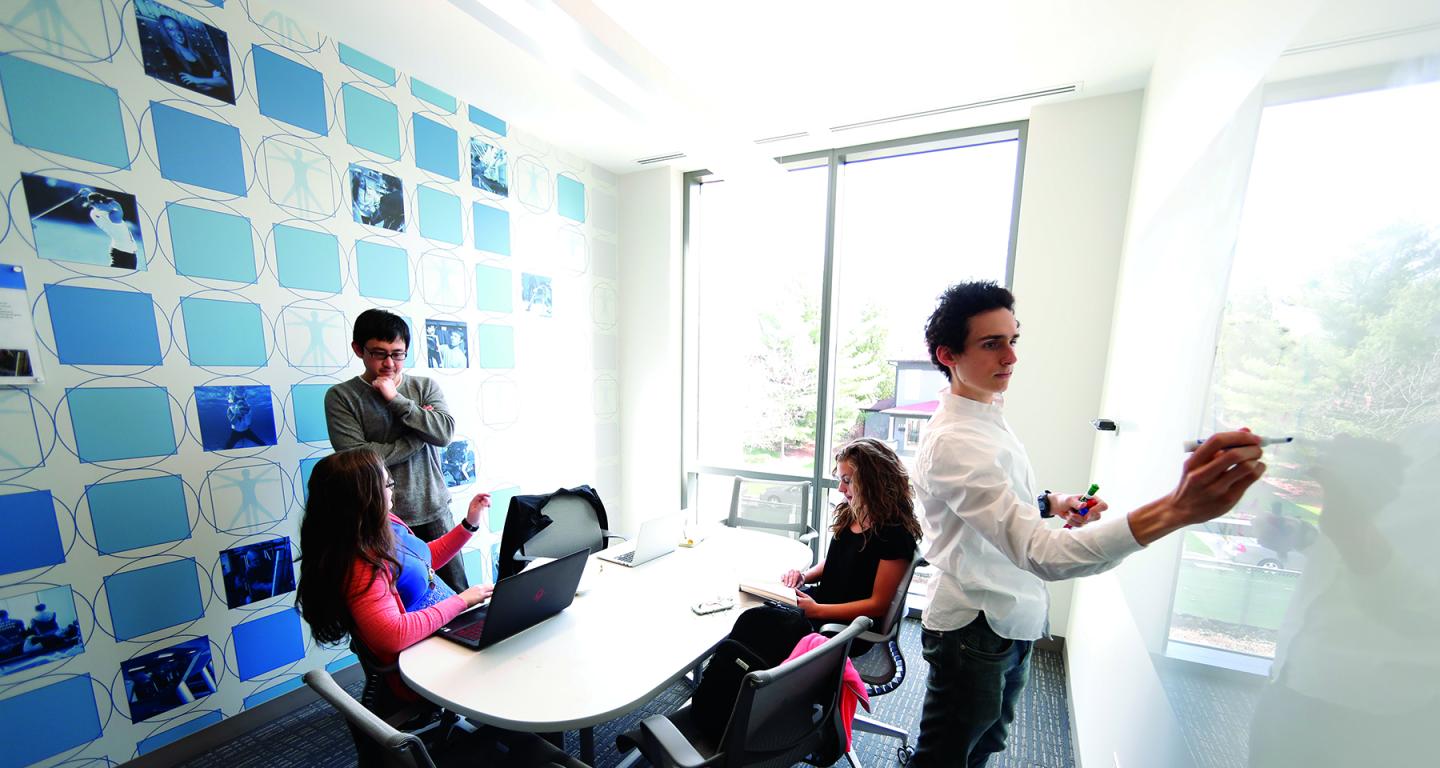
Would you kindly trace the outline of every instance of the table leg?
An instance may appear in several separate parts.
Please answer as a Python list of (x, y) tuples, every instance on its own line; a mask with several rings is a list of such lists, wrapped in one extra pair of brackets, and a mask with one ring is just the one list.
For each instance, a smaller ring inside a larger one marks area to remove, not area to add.
[(581, 761), (592, 766), (595, 761), (594, 727), (586, 727), (581, 729), (579, 733), (580, 739), (580, 743)]

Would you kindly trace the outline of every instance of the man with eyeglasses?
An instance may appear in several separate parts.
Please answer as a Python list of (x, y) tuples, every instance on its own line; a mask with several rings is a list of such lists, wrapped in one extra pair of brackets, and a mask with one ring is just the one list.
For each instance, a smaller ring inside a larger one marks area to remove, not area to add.
[[(393, 511), (421, 539), (429, 542), (451, 530), (450, 495), (441, 470), (440, 454), (453, 438), (454, 422), (438, 385), (428, 378), (402, 374), (408, 354), (409, 329), (402, 317), (381, 309), (369, 309), (357, 317), (352, 336), (352, 350), (364, 365), (364, 373), (328, 389), (325, 405), (330, 441), (336, 451), (365, 447), (377, 452), (386, 464), (394, 486)], [(457, 593), (469, 587), (458, 557), (435, 572)]]

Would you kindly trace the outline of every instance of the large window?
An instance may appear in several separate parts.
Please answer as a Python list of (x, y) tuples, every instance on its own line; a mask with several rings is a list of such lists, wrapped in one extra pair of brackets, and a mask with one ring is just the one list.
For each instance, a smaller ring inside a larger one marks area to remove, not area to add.
[[(1329, 614), (1365, 581), (1346, 569), (1361, 571), (1368, 543), (1404, 513), (1401, 504), (1424, 430), (1440, 421), (1440, 184), (1440, 85), (1428, 84), (1271, 106), (1263, 114), (1236, 252), (1213, 380), (1211, 418), (1216, 429), (1246, 426), (1264, 435), (1297, 437), (1297, 443), (1268, 451), (1269, 471), (1230, 515), (1186, 534), (1170, 629), (1171, 653), (1189, 654), (1196, 645), (1270, 659), (1288, 642), (1283, 626), (1307, 627), (1310, 638), (1324, 635)], [(1389, 596), (1379, 592), (1359, 596), (1380, 615)], [(1359, 500), (1346, 493), (1347, 477), (1365, 489)]]
[(735, 475), (749, 478), (763, 501), (766, 481), (811, 480), (811, 524), (822, 531), (830, 510), (830, 456), (837, 444), (865, 434), (888, 440), (904, 458), (913, 455), (920, 427), (934, 408), (945, 379), (928, 361), (922, 329), (940, 291), (955, 281), (979, 278), (1008, 282), (1013, 261), (1014, 223), (1024, 136), (1023, 125), (1009, 125), (780, 159), (782, 171), (769, 178), (722, 179), (705, 173), (688, 176), (686, 261), (689, 362), (686, 369), (687, 397), (695, 417), (687, 461), (691, 505), (705, 518), (721, 517), (727, 511)]

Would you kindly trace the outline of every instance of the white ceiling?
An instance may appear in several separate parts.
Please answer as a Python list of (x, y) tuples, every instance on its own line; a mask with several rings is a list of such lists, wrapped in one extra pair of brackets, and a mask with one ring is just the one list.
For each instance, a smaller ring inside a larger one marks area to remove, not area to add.
[[(1180, 3), (1171, 0), (1053, 0), (1049, 2), (893, 2), (885, 5), (839, 0), (288, 0), (285, 7), (316, 28), (619, 174), (637, 169), (636, 159), (682, 151), (690, 156), (675, 163), (686, 169), (738, 154), (761, 158), (1022, 118), (1042, 98), (836, 131), (836, 126), (963, 105), (1071, 85), (1077, 86), (1076, 98), (1142, 88), (1157, 54), (1156, 46)], [(1440, 52), (1440, 5), (1433, 0), (1333, 0), (1323, 3), (1276, 70), (1286, 78)], [(804, 135), (758, 147), (753, 140), (790, 134)]]

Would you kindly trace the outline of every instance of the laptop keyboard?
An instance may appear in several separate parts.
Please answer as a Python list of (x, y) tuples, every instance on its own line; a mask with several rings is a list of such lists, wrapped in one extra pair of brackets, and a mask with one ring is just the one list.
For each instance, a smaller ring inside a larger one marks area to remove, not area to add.
[(613, 558), (615, 561), (629, 564), (633, 564), (635, 554), (635, 550), (633, 549), (618, 555)]
[(452, 630), (451, 634), (468, 640), (477, 641), (481, 638), (486, 621), (484, 617), (471, 623), (457, 629)]

